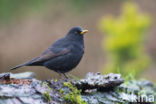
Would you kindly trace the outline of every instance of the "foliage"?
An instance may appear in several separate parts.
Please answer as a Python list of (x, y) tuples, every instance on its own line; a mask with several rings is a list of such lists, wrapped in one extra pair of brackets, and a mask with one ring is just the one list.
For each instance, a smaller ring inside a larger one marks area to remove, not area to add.
[(137, 76), (142, 70), (146, 69), (149, 63), (149, 59), (145, 52), (144, 51), (144, 46), (143, 42), (145, 41), (146, 31), (147, 31), (150, 24), (150, 18), (147, 14), (143, 14), (138, 11), (137, 5), (131, 2), (126, 2), (128, 3), (125, 3), (122, 10), (122, 14), (117, 18), (112, 17), (114, 16), (109, 16), (106, 18), (102, 18), (102, 20), (100, 22), (100, 30), (104, 33), (108, 35), (103, 39), (102, 44), (103, 49), (107, 51), (108, 55), (107, 55), (109, 59), (108, 66), (104, 67), (103, 69), (108, 72), (117, 72), (118, 69), (120, 69), (120, 72), (125, 75), (135, 70)]

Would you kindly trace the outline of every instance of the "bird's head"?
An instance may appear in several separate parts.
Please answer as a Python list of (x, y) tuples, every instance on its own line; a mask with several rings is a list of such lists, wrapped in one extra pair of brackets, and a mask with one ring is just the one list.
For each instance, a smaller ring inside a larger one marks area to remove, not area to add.
[(72, 27), (74, 28), (70, 29), (67, 35), (67, 37), (74, 39), (79, 39), (83, 38), (83, 35), (88, 32), (88, 30), (84, 30), (80, 27)]

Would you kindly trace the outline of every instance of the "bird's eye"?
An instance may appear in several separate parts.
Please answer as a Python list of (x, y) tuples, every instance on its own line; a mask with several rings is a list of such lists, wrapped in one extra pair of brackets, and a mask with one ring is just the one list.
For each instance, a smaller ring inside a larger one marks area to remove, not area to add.
[(75, 35), (76, 34), (79, 32), (75, 31)]

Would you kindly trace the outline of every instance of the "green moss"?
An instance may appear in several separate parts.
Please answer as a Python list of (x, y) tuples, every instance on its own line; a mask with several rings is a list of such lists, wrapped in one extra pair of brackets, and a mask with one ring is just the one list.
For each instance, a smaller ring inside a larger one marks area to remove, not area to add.
[(64, 86), (69, 88), (69, 89), (71, 92), (70, 93), (65, 95), (64, 98), (66, 101), (72, 104), (88, 104), (81, 99), (81, 94), (80, 93), (82, 92), (75, 87), (69, 82), (66, 82), (62, 84), (64, 85)]
[(42, 87), (45, 87), (46, 86), (45, 82), (42, 82)]
[(47, 88), (50, 90), (48, 91), (52, 90), (52, 87), (48, 86), (48, 83), (44, 82), (42, 82), (42, 87)]
[(58, 80), (56, 78), (54, 82), (57, 82)]
[(44, 98), (49, 102), (53, 101), (52, 100), (51, 95), (50, 97), (50, 93), (52, 89), (50, 86), (47, 86), (49, 85), (45, 82), (43, 82), (42, 85), (42, 87), (46, 88), (48, 90), (44, 92)]
[(60, 88), (59, 93), (64, 94), (64, 90), (62, 88), (61, 90)]
[(46, 98), (46, 101), (47, 99), (50, 103), (52, 100), (48, 91), (44, 93), (44, 97)]

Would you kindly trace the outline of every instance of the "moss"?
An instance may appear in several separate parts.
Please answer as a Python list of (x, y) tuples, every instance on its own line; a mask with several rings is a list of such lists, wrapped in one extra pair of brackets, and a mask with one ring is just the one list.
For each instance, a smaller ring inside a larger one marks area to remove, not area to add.
[(59, 80), (55, 79), (54, 82), (57, 82)]
[(44, 95), (45, 99), (49, 102), (53, 101), (52, 100), (48, 91), (44, 93)]
[(49, 91), (53, 89), (53, 88), (49, 86), (47, 82), (42, 82), (42, 87), (47, 88)]
[(47, 84), (44, 82), (42, 82), (42, 87), (46, 87)]
[(61, 90), (60, 88), (59, 93), (64, 94), (64, 90), (62, 88)]
[(42, 86), (43, 87), (47, 89), (44, 93), (44, 98), (49, 102), (53, 101), (52, 100), (51, 96), (50, 95), (50, 91), (53, 89), (49, 86), (48, 85), (45, 81), (44, 83), (43, 81)]
[(68, 102), (72, 104), (88, 104), (82, 100), (81, 97), (81, 91), (79, 90), (75, 87), (69, 82), (64, 82), (63, 84), (64, 86), (69, 88), (70, 92), (69, 94), (65, 94), (64, 99)]

